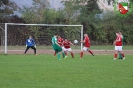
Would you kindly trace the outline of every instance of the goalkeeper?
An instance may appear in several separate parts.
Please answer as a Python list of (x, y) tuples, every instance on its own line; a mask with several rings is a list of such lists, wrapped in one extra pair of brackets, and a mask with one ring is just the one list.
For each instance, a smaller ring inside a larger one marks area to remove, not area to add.
[(24, 53), (25, 55), (26, 53), (30, 47), (31, 48), (34, 50), (34, 54), (37, 55), (36, 52), (36, 44), (33, 38), (31, 37), (33, 36), (29, 36), (29, 37), (26, 41), (26, 49)]
[(52, 46), (56, 53), (58, 57), (58, 60), (61, 60), (60, 55), (61, 51), (62, 53), (63, 58), (65, 58), (65, 55), (63, 51), (62, 50), (62, 46), (61, 48), (57, 41), (57, 36), (59, 35), (55, 34), (53, 38), (52, 36)]

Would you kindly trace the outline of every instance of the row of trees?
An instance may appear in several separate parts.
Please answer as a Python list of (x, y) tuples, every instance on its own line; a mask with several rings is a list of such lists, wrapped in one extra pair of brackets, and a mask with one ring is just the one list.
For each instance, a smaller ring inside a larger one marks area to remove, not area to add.
[[(31, 7), (28, 7), (24, 6), (21, 8), (17, 7), (15, 3), (8, 0), (3, 0), (1, 4), (0, 5), (2, 7), (4, 5), (8, 7), (11, 6), (11, 7), (7, 9), (10, 9), (10, 12), (8, 16), (7, 13), (5, 9), (0, 9), (0, 11), (4, 11), (0, 13), (1, 15), (0, 21), (3, 22), (9, 22), (24, 23), (47, 24), (82, 24), (84, 27), (84, 33), (90, 34), (89, 35), (89, 36), (92, 42), (90, 43), (98, 45), (101, 44), (112, 44), (116, 36), (115, 37), (115, 32), (120, 30), (121, 31), (122, 31), (125, 38), (125, 44), (133, 44), (133, 38), (132, 40), (133, 34), (132, 36), (133, 30), (132, 31), (133, 25), (132, 27), (133, 20), (133, 12), (126, 17), (122, 17), (116, 14), (113, 13), (115, 12), (109, 12), (103, 15), (103, 18), (101, 19), (96, 18), (95, 15), (103, 13), (103, 11), (99, 9), (98, 5), (97, 4), (97, 0), (87, 0), (87, 4), (83, 4), (85, 0), (74, 0), (74, 2), (65, 1), (65, 2), (62, 1), (63, 6), (64, 4), (64, 8), (59, 8), (58, 10), (53, 8), (50, 8), (50, 4), (48, 0), (33, 0), (33, 3)], [(70, 38), (72, 40), (76, 38), (78, 38), (80, 37), (79, 33), (77, 36), (77, 31), (75, 28), (67, 27), (38, 27), (40, 26), (23, 27), (17, 26), (19, 27), (11, 27), (9, 28), (16, 29), (17, 34), (13, 33), (15, 32), (11, 30), (9, 31), (10, 35), (10, 42), (12, 38), (13, 40), (15, 35), (19, 36), (21, 40), (22, 42), (17, 42), (21, 44), (23, 44), (22, 41), (25, 41), (25, 37), (28, 35), (34, 34), (34, 37), (39, 40), (37, 40), (39, 44), (50, 44), (51, 42), (51, 38), (55, 32), (59, 32), (61, 35), (65, 35), (64, 37)], [(13, 15), (14, 10), (16, 10), (19, 9), (19, 11), (21, 14), (21, 16), (20, 17), (15, 15)], [(45, 39), (43, 43), (42, 41), (43, 40), (38, 38), (42, 38)], [(22, 39), (19, 35), (23, 35)], [(10, 44), (14, 44), (15, 43), (9, 42)], [(63, 34), (66, 33), (67, 35)], [(15, 40), (18, 41), (18, 40), (19, 39)], [(7, 1), (6, 3), (4, 2)], [(23, 30), (20, 29), (22, 28)]]

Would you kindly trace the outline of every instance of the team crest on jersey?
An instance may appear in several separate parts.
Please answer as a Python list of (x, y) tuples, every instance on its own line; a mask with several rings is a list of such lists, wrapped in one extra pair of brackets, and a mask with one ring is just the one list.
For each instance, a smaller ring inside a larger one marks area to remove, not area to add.
[(28, 39), (28, 42), (31, 42), (31, 39)]
[(122, 16), (126, 16), (130, 13), (131, 13), (133, 7), (131, 2), (128, 0), (116, 0), (115, 5), (115, 11)]

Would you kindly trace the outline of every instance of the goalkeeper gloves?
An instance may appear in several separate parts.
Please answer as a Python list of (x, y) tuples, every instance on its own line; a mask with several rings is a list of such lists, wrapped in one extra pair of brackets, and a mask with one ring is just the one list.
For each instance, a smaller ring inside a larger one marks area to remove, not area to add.
[(36, 44), (34, 47), (36, 48)]

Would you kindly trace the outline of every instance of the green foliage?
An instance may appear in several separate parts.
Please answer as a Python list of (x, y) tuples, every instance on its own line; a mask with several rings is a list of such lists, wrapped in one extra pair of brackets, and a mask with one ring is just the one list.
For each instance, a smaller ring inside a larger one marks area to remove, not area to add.
[[(46, 17), (50, 16), (48, 15), (47, 14), (47, 10), (49, 6), (49, 4), (48, 0), (33, 0), (32, 7), (30, 7), (22, 6), (24, 7), (20, 9), (20, 11), (22, 15), (21, 19), (22, 17), (28, 25), (28, 23), (31, 24), (33, 23), (34, 24), (43, 24), (44, 23), (45, 25), (45, 21), (44, 21)], [(27, 26), (26, 28), (29, 34), (29, 35), (33, 35), (37, 40), (39, 36), (40, 38), (40, 36), (45, 34), (43, 30), (41, 30), (46, 28), (42, 27), (44, 28), (37, 26)]]
[[(122, 32), (124, 36), (125, 40), (124, 39), (125, 44), (133, 44), (132, 33), (133, 25), (132, 27), (133, 19), (133, 12), (127, 16), (125, 17), (121, 17), (113, 12), (107, 11), (107, 13), (104, 13), (100, 10), (98, 5), (97, 4), (97, 0), (87, 0), (89, 1), (82, 0), (66, 1), (62, 1), (62, 3), (64, 6), (64, 8), (57, 9), (59, 10), (49, 8), (49, 4), (48, 0), (33, 0), (33, 6), (29, 8), (30, 7), (23, 7), (21, 10), (22, 14), (22, 18), (24, 19), (26, 23), (33, 23), (56, 24), (82, 24), (84, 28), (84, 33), (88, 33), (91, 40), (91, 43), (94, 45), (108, 44), (112, 44), (116, 37), (115, 34), (116, 31), (122, 31)], [(44, 36), (44, 35), (50, 38), (56, 32), (60, 33), (60, 35), (63, 35), (63, 32), (67, 34), (68, 35), (62, 36), (64, 37), (71, 38), (72, 41), (73, 39), (78, 36), (74, 36), (76, 32), (75, 31), (77, 30), (73, 30), (72, 32), (71, 28), (67, 27), (60, 28), (60, 27), (34, 27), (28, 29), (34, 33), (35, 33), (36, 38), (39, 36)], [(97, 15), (95, 14), (101, 14), (103, 17), (101, 19), (97, 19), (95, 16)], [(50, 43), (50, 39), (48, 42)], [(80, 36), (79, 34), (78, 38)], [(47, 30), (47, 34), (46, 32)]]
[(1, 6), (0, 11), (0, 20), (7, 19), (9, 19), (10, 16), (14, 14), (14, 10), (15, 12), (18, 8), (18, 7), (15, 2), (13, 2), (9, 0), (0, 0), (0, 8)]
[(131, 37), (132, 35), (132, 30), (133, 26), (131, 24), (132, 20), (129, 20), (133, 18), (132, 17), (130, 14), (128, 17), (122, 17), (118, 16), (112, 17), (112, 18), (97, 22), (98, 26), (100, 24), (102, 24), (102, 27), (97, 28), (102, 31), (100, 32), (105, 32), (105, 34), (106, 38), (105, 39), (107, 38), (109, 43), (113, 42), (113, 41), (115, 38), (115, 32), (118, 31), (122, 31), (124, 38), (125, 36), (125, 42), (124, 40), (125, 44), (133, 44)]
[[(72, 24), (77, 20), (73, 20), (74, 14), (71, 12), (74, 12), (70, 10), (72, 7), (68, 9), (58, 9), (60, 10), (51, 9), (47, 6), (50, 6), (47, 4), (49, 4), (47, 0), (38, 0), (40, 1), (33, 0), (33, 6), (29, 8), (30, 7), (24, 7), (19, 11), (22, 13), (22, 17), (25, 21), (27, 23), (39, 23), (44, 24), (42, 23), (47, 24)], [(28, 31), (29, 29), (33, 35), (34, 33), (35, 38), (39, 38), (37, 39), (44, 37), (48, 37), (44, 39), (48, 39), (47, 38), (49, 39), (44, 41), (47, 41), (47, 44), (50, 44), (51, 43), (51, 39), (50, 39), (54, 34), (55, 32), (62, 36), (62, 37), (67, 38), (72, 38), (69, 40), (73, 41), (75, 39), (80, 37), (80, 35), (81, 34), (78, 31), (72, 30), (71, 31), (72, 27), (41, 27), (31, 26), (33, 27), (28, 27)], [(76, 35), (76, 31), (77, 32), (79, 33), (79, 35)], [(62, 32), (63, 30), (64, 32), (64, 33)], [(71, 14), (68, 14), (69, 13)], [(79, 28), (78, 29), (79, 31)]]

